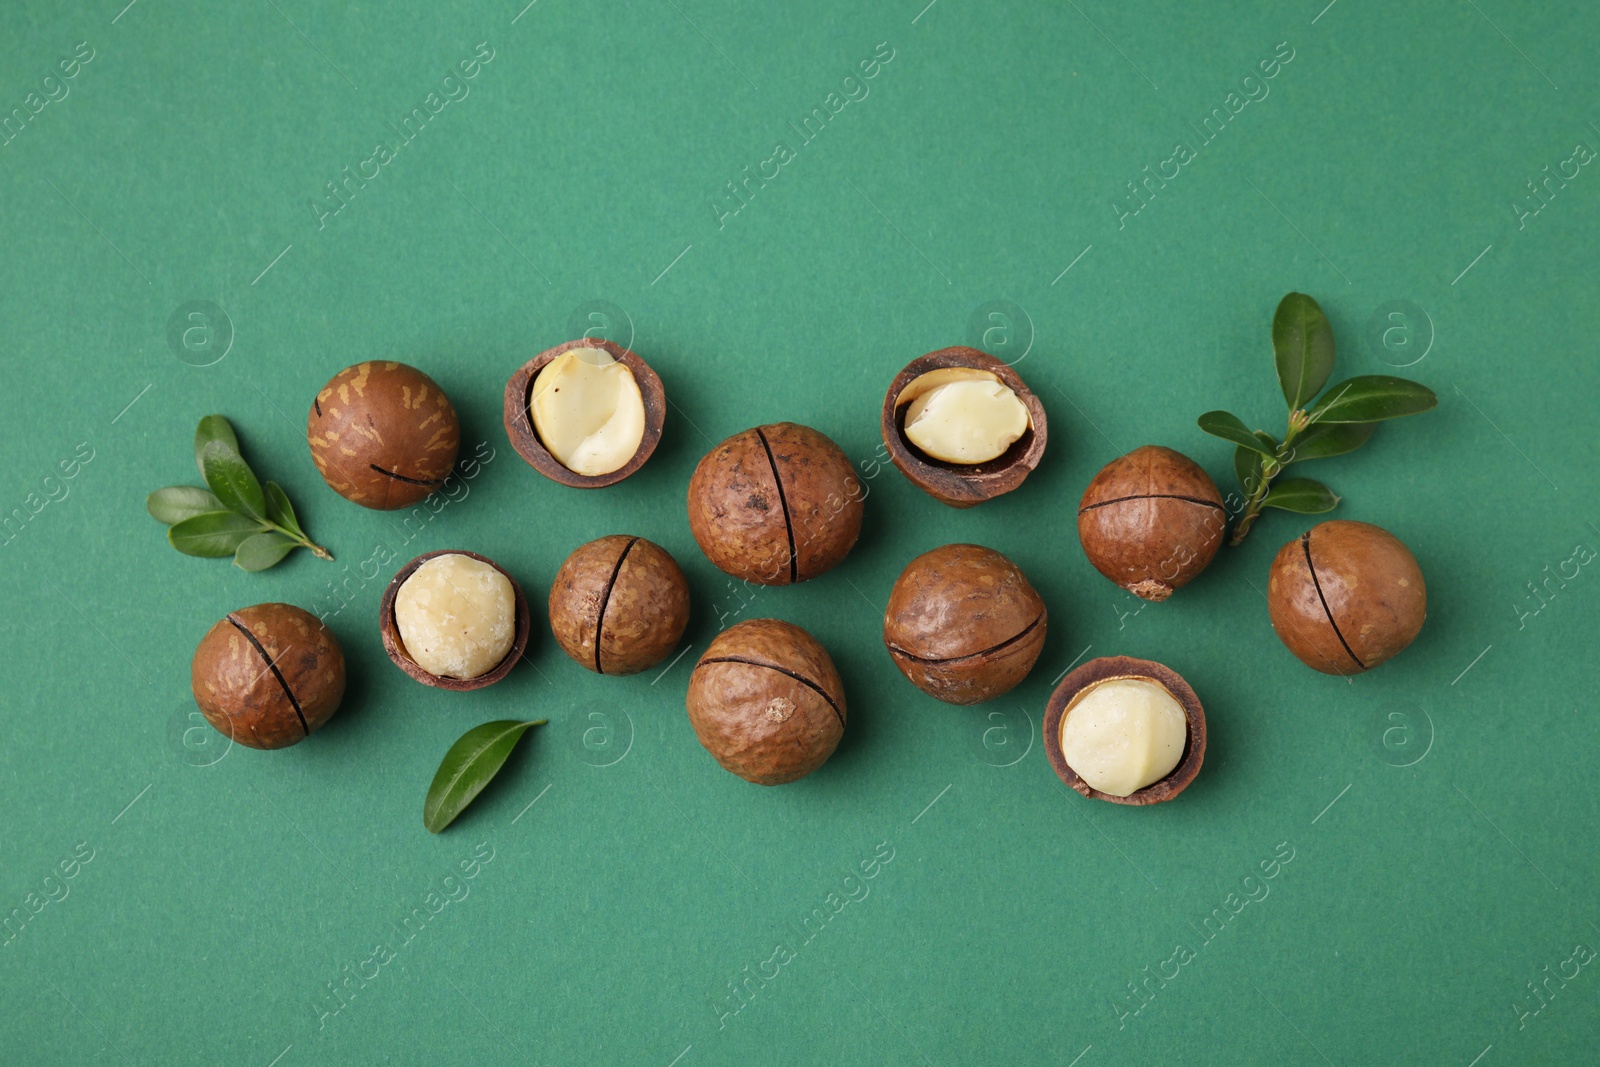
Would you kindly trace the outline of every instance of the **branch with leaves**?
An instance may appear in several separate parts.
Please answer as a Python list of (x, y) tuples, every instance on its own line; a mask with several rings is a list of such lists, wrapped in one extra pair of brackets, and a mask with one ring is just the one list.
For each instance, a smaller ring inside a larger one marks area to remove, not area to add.
[(1289, 411), (1287, 429), (1281, 441), (1261, 430), (1252, 430), (1238, 416), (1219, 410), (1204, 413), (1197, 421), (1201, 430), (1235, 444), (1234, 465), (1244, 496), (1244, 505), (1236, 520), (1229, 543), (1239, 545), (1266, 507), (1304, 514), (1330, 512), (1342, 499), (1319, 481), (1301, 477), (1280, 477), (1289, 464), (1350, 453), (1367, 442), (1379, 422), (1426, 411), (1437, 405), (1437, 395), (1419, 383), (1383, 374), (1352, 377), (1323, 391), (1333, 369), (1336, 349), (1330, 324), (1315, 300), (1305, 294), (1291, 293), (1282, 299), (1273, 318), (1272, 336), (1277, 375)]
[(323, 560), (334, 559), (327, 550), (311, 541), (298, 523), (293, 507), (281, 487), (270, 480), (263, 485), (241, 456), (235, 431), (222, 415), (208, 415), (199, 422), (193, 446), (196, 464), (208, 487), (172, 486), (148, 494), (146, 505), (151, 516), (169, 526), (168, 540), (181, 554), (210, 558), (233, 556), (236, 565), (247, 571), (261, 571), (276, 565), (295, 547), (304, 547)]

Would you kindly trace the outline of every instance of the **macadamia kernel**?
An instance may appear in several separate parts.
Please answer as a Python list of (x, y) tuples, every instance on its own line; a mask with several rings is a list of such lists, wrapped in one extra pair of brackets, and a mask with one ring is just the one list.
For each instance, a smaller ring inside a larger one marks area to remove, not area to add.
[(916, 378), (902, 392), (896, 403), (909, 404), (905, 420), (905, 436), (927, 455), (946, 462), (973, 465), (997, 459), (1029, 429), (1029, 414), (1019, 398), (991, 372), (974, 368), (956, 367), (933, 370)]
[(417, 664), (433, 675), (462, 679), (476, 678), (492, 670), (503, 660), (513, 645), (516, 626), (515, 593), (510, 580), (492, 565), (458, 554), (445, 554), (426, 560), (403, 582), (394, 599), (394, 620), (406, 651)]
[(562, 353), (543, 367), (534, 378), (529, 414), (542, 444), (561, 464), (578, 474), (586, 476), (606, 475), (625, 466), (639, 450), (645, 431), (645, 410), (639, 386), (630, 369), (601, 348), (579, 347)]
[(1095, 790), (1123, 798), (1166, 777), (1181, 761), (1187, 737), (1187, 720), (1183, 708), (1169, 691), (1158, 683), (1142, 678), (1110, 678), (1091, 687), (1079, 696), (1060, 721), (1061, 756), (1072, 770)]

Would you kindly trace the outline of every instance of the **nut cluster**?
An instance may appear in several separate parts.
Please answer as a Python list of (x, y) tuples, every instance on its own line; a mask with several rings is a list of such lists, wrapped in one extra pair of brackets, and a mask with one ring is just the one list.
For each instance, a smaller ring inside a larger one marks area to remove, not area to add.
[(266, 603), (234, 611), (211, 627), (199, 643), (191, 663), (191, 688), (199, 709), (216, 729), (240, 743), (256, 749), (276, 749), (296, 744), (323, 725), (337, 710), (345, 689), (345, 662), (339, 642), (322, 621), (299, 607), (282, 603)]
[(460, 441), (458, 417), (447, 395), (424, 372), (402, 363), (373, 361), (356, 364), (339, 372), (316, 395), (307, 422), (307, 437), (314, 462), (329, 486), (345, 498), (370, 509), (391, 510), (412, 506), (440, 487), (454, 468)]

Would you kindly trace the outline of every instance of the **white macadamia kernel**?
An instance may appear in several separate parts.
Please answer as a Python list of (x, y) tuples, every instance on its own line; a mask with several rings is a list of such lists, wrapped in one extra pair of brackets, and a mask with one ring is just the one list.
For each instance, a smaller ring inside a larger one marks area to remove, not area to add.
[(1060, 722), (1060, 741), (1063, 760), (1091, 787), (1106, 794), (1125, 797), (1168, 776), (1182, 758), (1188, 732), (1187, 718), (1181, 705), (1165, 687), (1149, 679), (1124, 677), (1104, 680), (1078, 696)]
[(396, 594), (393, 608), (395, 624), (408, 655), (432, 675), (462, 679), (476, 678), (494, 669), (505, 657), (514, 643), (516, 622), (515, 591), (509, 579), (492, 565), (460, 554), (444, 554), (425, 561), (402, 584)]
[(953, 367), (930, 371), (913, 380), (897, 398), (897, 405), (909, 403), (904, 424), (906, 437), (928, 456), (947, 462), (974, 466), (997, 458), (1028, 430), (1031, 418), (1022, 402), (994, 373), (976, 368)]
[(611, 473), (626, 465), (639, 450), (645, 431), (645, 413), (641, 391), (630, 369), (603, 349), (584, 346), (565, 351), (541, 368), (534, 380), (529, 411), (540, 442), (564, 466), (580, 475), (597, 476)]

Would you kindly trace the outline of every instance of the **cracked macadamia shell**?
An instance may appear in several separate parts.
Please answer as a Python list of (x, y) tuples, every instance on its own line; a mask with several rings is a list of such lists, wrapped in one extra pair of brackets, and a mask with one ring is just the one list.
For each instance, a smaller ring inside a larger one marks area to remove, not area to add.
[(406, 651), (416, 663), (431, 674), (458, 679), (478, 678), (498, 665), (513, 645), (516, 624), (515, 591), (508, 577), (492, 565), (464, 555), (447, 553), (429, 558), (401, 584), (394, 601), (395, 623)]
[(209, 722), (223, 734), (253, 749), (278, 749), (297, 743), (322, 726), (337, 710), (345, 689), (345, 662), (339, 642), (320, 619), (295, 606), (281, 603), (266, 603), (234, 611), (210, 628), (197, 647), (191, 666), (191, 687), (197, 704)]
[[(393, 663), (416, 681), (432, 687), (453, 691), (475, 690), (492, 684), (505, 677), (523, 655), (531, 629), (531, 613), (527, 600), (515, 579), (494, 561), (475, 553), (461, 550), (436, 550), (417, 557), (398, 570), (384, 591), (379, 607), (379, 630), (384, 649)], [(433, 560), (453, 555), (493, 570), (509, 585), (512, 598), (512, 639), (509, 647), (497, 663), (470, 677), (458, 677), (434, 672), (414, 658), (402, 633), (397, 611), (400, 595), (410, 578)]]
[(637, 673), (657, 664), (678, 647), (689, 619), (689, 589), (680, 567), (666, 550), (644, 538), (614, 534), (582, 545), (564, 561), (552, 584), (548, 603), (551, 629), (559, 645), (574, 661), (595, 673), (621, 675)]
[(725, 769), (752, 783), (771, 786), (791, 782), (819, 768), (835, 750), (844, 732), (846, 709), (842, 683), (825, 648), (801, 628), (779, 620), (757, 619), (740, 622), (717, 635), (692, 672), (685, 703), (690, 721), (700, 742)]
[(1382, 528), (1362, 522), (1337, 520), (1322, 523), (1283, 547), (1274, 559), (1269, 577), (1268, 602), (1272, 627), (1288, 649), (1304, 663), (1326, 674), (1352, 675), (1381, 664), (1407, 647), (1419, 633), (1426, 615), (1426, 587), (1417, 561), (1403, 543)]
[(995, 550), (971, 544), (950, 544), (924, 554), (910, 561), (893, 587), (884, 619), (884, 642), (897, 667), (916, 687), (946, 703), (975, 704), (1007, 692), (1027, 677), (1042, 650), (1047, 628), (1047, 612), (1042, 599), (1016, 565)]
[(1223, 499), (1214, 482), (1198, 464), (1174, 450), (1154, 445), (1141, 447), (1107, 464), (1089, 484), (1080, 502), (1077, 522), (1081, 544), (1091, 564), (1110, 581), (1147, 600), (1161, 601), (1205, 570), (1221, 546), (1227, 519)]
[(458, 418), (450, 400), (433, 380), (416, 368), (398, 362), (372, 361), (356, 364), (338, 373), (317, 393), (307, 422), (307, 436), (314, 462), (329, 486), (350, 501), (377, 510), (393, 510), (417, 503), (442, 485), (455, 466), (460, 443)]

